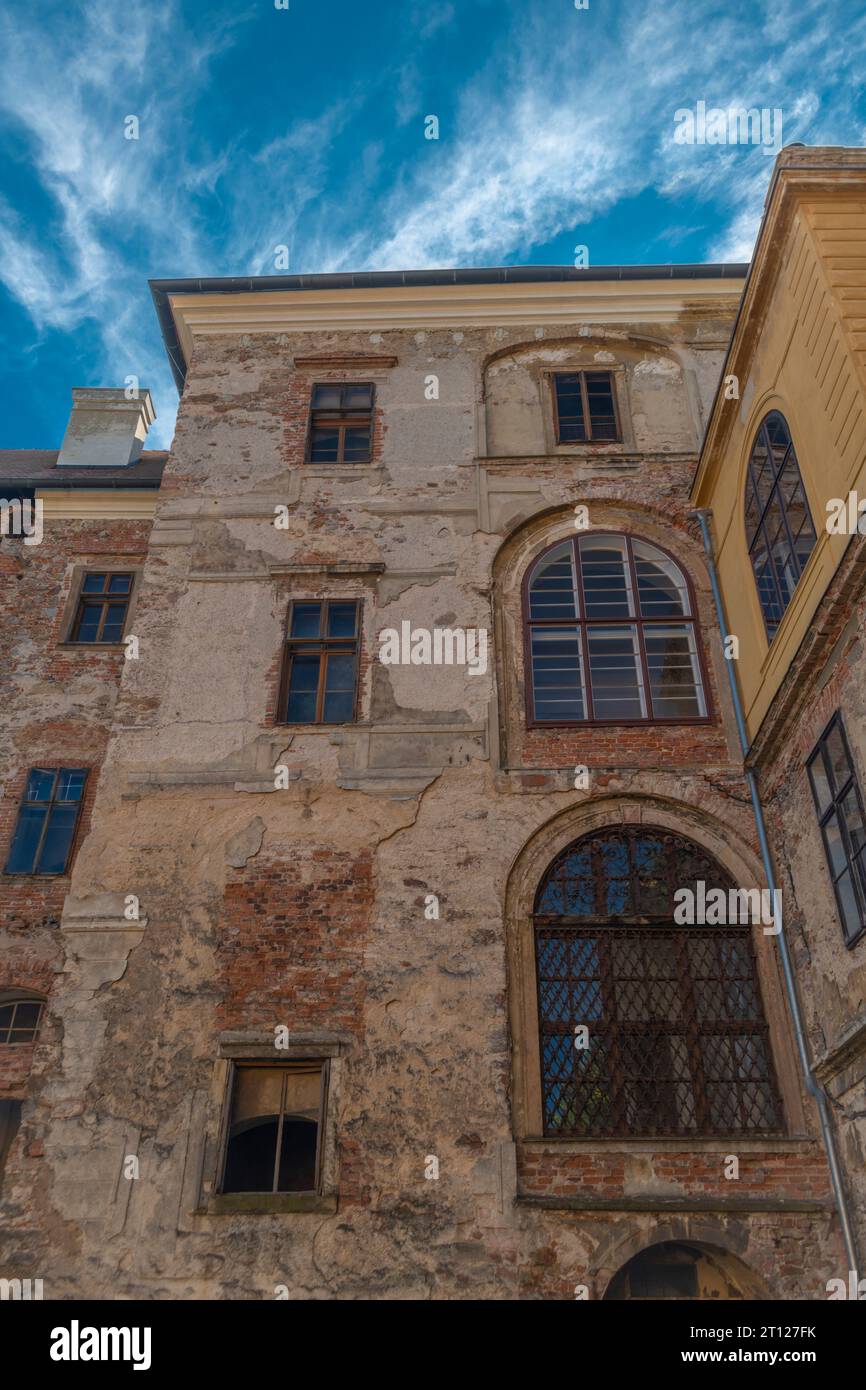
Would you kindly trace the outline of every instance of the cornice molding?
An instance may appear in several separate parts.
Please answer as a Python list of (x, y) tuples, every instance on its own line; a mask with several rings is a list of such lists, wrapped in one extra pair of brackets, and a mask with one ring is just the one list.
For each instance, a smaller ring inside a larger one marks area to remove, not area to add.
[(686, 279), (595, 282), (457, 285), (339, 290), (309, 290), (301, 294), (285, 291), (234, 293), (171, 293), (169, 301), (185, 358), (189, 362), (196, 337), (263, 333), (295, 333), (328, 329), (363, 332), (402, 329), (468, 328), (652, 323), (673, 324), (689, 312), (734, 312), (739, 303), (743, 279)]
[(36, 490), (36, 496), (43, 504), (43, 515), (46, 520), (113, 520), (153, 520), (159, 497), (158, 489), (143, 491), (135, 488), (125, 492), (119, 489), (102, 491), (87, 489), (52, 489)]

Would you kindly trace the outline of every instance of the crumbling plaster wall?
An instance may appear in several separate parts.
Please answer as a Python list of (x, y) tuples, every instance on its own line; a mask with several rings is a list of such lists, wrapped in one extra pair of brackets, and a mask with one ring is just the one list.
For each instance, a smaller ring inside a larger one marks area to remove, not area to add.
[[(658, 1212), (549, 1209), (517, 1197), (520, 1182), (512, 1116), (505, 885), (522, 848), (551, 820), (572, 812), (588, 795), (573, 791), (570, 749), (520, 755), (520, 714), (501, 745), (493, 660), (483, 676), (452, 668), (383, 667), (375, 661), (378, 632), (404, 619), (422, 625), (496, 628), (494, 569), (501, 546), (525, 519), (562, 516), (586, 495), (598, 500), (603, 518), (650, 516), (656, 529), (686, 471), (658, 461), (673, 442), (694, 461), (697, 427), (680, 368), (642, 371), (632, 348), (626, 354), (646, 396), (645, 419), (668, 422), (650, 457), (617, 474), (586, 453), (504, 472), (480, 465), (485, 360), (531, 332), (384, 332), (199, 339), (152, 537), (136, 623), (141, 658), (123, 669), (121, 691), (91, 829), (76, 862), (63, 921), (65, 970), (54, 1002), (63, 1066), (48, 1075), (28, 1108), (25, 1140), (39, 1135), (37, 1164), (50, 1235), (43, 1244), (23, 1230), (11, 1252), (49, 1257), (47, 1296), (270, 1297), (284, 1283), (294, 1297), (570, 1297), (579, 1283), (599, 1298), (611, 1272), (611, 1236), (632, 1243), (658, 1237)], [(309, 1045), (336, 1049), (341, 1072), (334, 1103), (340, 1202), (338, 1213), (216, 1214), (210, 1204), (223, 1099), (218, 1080), (220, 1039), (239, 1030), (262, 1044), (283, 1023)], [(731, 1190), (705, 1160), (693, 1171), (669, 1154), (644, 1154), (644, 1202), (692, 1203), (693, 1213), (665, 1218), (680, 1233), (738, 1252), (778, 1296), (818, 1297), (838, 1262), (821, 1161), (807, 1128), (786, 1152), (793, 1174), (786, 1189), (776, 1164), (768, 1181), (753, 1153), (753, 1185), (771, 1201), (809, 1187), (804, 1209), (711, 1215)], [(746, 799), (718, 710), (725, 706), (717, 673), (715, 724), (671, 761), (655, 730), (638, 731), (626, 758), (613, 741), (594, 759), (599, 778), (588, 794), (639, 797), (647, 820), (663, 814), (751, 845)], [(275, 723), (275, 691), (287, 597), (355, 594), (363, 599), (364, 646), (358, 724), (333, 730), (285, 729)], [(339, 352), (397, 357), (396, 366), (350, 374), (377, 381), (377, 444), (372, 464), (340, 471), (302, 463), (310, 381), (347, 376), (347, 367), (296, 370), (294, 357)], [(614, 1160), (564, 1179), (558, 1159), (548, 1165), (549, 1192), (625, 1196)], [(694, 565), (709, 647), (715, 639), (693, 537), (678, 504), (675, 547)], [(682, 325), (678, 349), (686, 359), (701, 335), (697, 317)], [(439, 401), (424, 399), (424, 377), (439, 376)], [(136, 1155), (141, 1175), (123, 1177), (124, 1155)], [(274, 765), (290, 769), (287, 787), (274, 788)], [(439, 1158), (440, 1179), (424, 1177), (429, 1155)], [(274, 525), (275, 508), (288, 507), (288, 529)], [(439, 899), (439, 919), (425, 917), (430, 893)]]

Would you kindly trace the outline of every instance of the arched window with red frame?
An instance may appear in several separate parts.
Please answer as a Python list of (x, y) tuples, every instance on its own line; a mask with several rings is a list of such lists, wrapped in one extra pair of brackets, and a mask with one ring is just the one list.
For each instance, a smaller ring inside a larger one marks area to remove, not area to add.
[(535, 725), (689, 723), (708, 719), (708, 702), (693, 593), (685, 572), (665, 550), (644, 540), (624, 534), (591, 532), (554, 544), (537, 558), (527, 573), (524, 589), (528, 720)]

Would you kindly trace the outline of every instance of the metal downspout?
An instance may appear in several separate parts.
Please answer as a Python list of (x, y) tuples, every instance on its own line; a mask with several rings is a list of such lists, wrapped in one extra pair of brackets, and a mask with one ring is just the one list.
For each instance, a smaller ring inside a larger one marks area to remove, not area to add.
[[(826, 1152), (837, 1209), (850, 1270), (858, 1277), (859, 1264), (855, 1238), (849, 1214), (847, 1201), (826, 1094), (813, 1074), (790, 956), (784, 930), (777, 934), (787, 996), (794, 1026), (796, 1041), (806, 1087), (817, 1103), (824, 1148)], [(712, 514), (709, 509), (698, 509), (691, 513), (699, 522), (708, 563), (714, 601), (723, 644), (729, 636), (718, 578), (708, 517)], [(771, 893), (777, 887), (755, 773), (749, 769), (744, 769), (750, 793), (765, 874)], [(745, 761), (750, 749), (738, 685), (731, 661), (726, 655), (725, 661), (742, 754)]]

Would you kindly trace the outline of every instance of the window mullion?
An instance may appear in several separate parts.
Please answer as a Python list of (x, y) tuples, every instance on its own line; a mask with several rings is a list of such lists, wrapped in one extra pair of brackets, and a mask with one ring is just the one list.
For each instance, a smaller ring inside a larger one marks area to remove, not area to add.
[(585, 440), (592, 441), (592, 424), (589, 409), (588, 393), (586, 381), (586, 373), (582, 370), (579, 375), (581, 394), (581, 398), (584, 416)]

